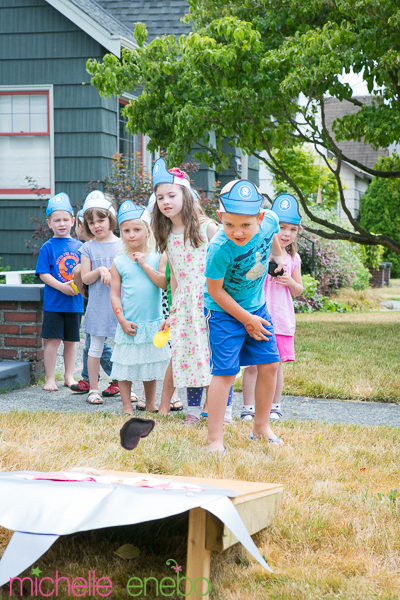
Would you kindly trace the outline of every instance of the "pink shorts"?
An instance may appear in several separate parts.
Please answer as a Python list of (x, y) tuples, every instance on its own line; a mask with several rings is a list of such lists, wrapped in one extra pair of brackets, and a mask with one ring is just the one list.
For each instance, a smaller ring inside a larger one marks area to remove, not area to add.
[(276, 340), (281, 362), (286, 362), (295, 361), (294, 344), (294, 337), (292, 336), (282, 335), (276, 334)]

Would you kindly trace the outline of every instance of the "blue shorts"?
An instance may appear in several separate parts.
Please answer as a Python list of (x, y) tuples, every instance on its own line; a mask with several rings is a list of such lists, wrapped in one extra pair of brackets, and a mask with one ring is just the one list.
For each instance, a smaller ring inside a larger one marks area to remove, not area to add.
[(56, 312), (44, 311), (42, 330), (41, 337), (45, 339), (58, 339), (70, 342), (80, 342), (80, 336), (79, 332), (82, 315), (81, 313)]
[(272, 320), (265, 303), (261, 308), (251, 313), (265, 319), (270, 323), (270, 327), (265, 326), (271, 334), (268, 340), (256, 340), (247, 333), (243, 324), (226, 312), (204, 309), (209, 341), (211, 362), (211, 374), (224, 376), (235, 375), (239, 372), (241, 366), (246, 366), (273, 363), (280, 361)]

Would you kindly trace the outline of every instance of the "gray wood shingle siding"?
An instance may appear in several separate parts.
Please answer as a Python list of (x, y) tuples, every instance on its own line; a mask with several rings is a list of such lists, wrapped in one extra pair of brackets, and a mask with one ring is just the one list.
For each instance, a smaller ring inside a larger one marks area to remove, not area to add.
[[(366, 166), (372, 168), (376, 162), (379, 156), (388, 156), (388, 150), (382, 148), (375, 150), (368, 144), (366, 144), (363, 140), (359, 142), (355, 141), (342, 141), (338, 143), (339, 148), (343, 151), (345, 155), (352, 159), (357, 160)], [(325, 107), (326, 123), (329, 130), (334, 137), (332, 126), (334, 121), (341, 118), (346, 114), (352, 114), (358, 112), (360, 108), (345, 100), (340, 101), (335, 98), (330, 98), (325, 101)], [(373, 100), (373, 96), (360, 96), (356, 99), (369, 106)]]
[[(53, 85), (54, 119), (54, 153), (55, 193), (65, 191), (70, 197), (73, 204), (82, 202), (87, 192), (88, 179), (103, 180), (109, 169), (109, 157), (117, 151), (117, 103), (115, 98), (102, 99), (90, 83), (90, 77), (86, 70), (87, 58), (101, 59), (107, 51), (98, 43), (44, 0), (0, 0), (0, 85), (7, 86)], [(30, 239), (35, 226), (29, 217), (42, 215), (37, 200), (24, 200), (11, 197), (6, 199), (0, 199), (0, 255), (3, 259), (3, 265), (10, 265), (12, 269), (34, 268), (36, 260), (27, 249), (23, 239)]]

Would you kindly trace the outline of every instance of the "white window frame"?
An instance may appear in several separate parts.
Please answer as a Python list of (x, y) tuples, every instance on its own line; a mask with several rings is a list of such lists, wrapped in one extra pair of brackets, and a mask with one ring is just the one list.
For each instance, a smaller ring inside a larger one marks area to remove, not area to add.
[[(49, 100), (49, 127), (50, 149), (50, 193), (43, 194), (44, 198), (49, 198), (53, 196), (55, 192), (54, 152), (54, 113), (53, 90), (53, 85), (31, 85), (21, 86), (23, 85), (8, 86), (0, 85), (0, 92), (20, 92), (43, 91), (48, 92)], [(34, 199), (37, 197), (32, 193), (21, 193), (9, 194), (11, 193), (4, 194), (0, 192), (0, 199)]]
[[(142, 134), (142, 159), (143, 165), (146, 171), (151, 174), (152, 172), (152, 153), (147, 150), (147, 145), (149, 138), (146, 134)], [(120, 100), (129, 103), (130, 100), (137, 100), (139, 97), (126, 93), (122, 95), (117, 97), (117, 148), (118, 148), (117, 152), (119, 152), (120, 145), (119, 122), (119, 118)]]

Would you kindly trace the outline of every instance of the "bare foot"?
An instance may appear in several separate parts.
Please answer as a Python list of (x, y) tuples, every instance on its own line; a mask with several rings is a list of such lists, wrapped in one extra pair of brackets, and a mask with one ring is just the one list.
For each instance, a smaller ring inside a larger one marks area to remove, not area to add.
[(158, 413), (158, 408), (155, 403), (151, 405), (148, 405), (146, 402), (146, 412), (152, 412), (157, 411)]
[(170, 412), (169, 409), (165, 409), (160, 406), (159, 409), (158, 414), (165, 416), (169, 415)]
[(45, 384), (43, 388), (46, 391), (58, 391), (58, 387), (54, 379), (50, 379), (45, 381)]
[(222, 454), (225, 450), (223, 444), (223, 442), (216, 441), (206, 445), (206, 452), (210, 452), (211, 453), (213, 452)]

